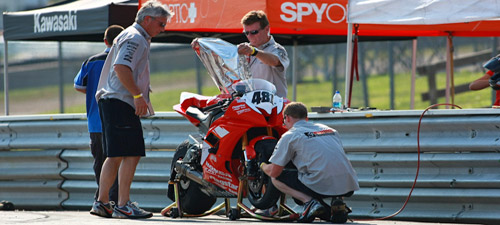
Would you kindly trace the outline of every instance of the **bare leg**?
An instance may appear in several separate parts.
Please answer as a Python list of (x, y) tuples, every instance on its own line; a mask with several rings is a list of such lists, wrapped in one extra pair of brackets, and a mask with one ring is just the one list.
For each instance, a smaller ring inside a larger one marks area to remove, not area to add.
[(130, 191), (131, 185), (136, 169), (136, 167), (140, 159), (140, 156), (135, 156), (131, 157), (124, 157), (119, 169), (118, 174), (119, 177), (118, 206), (124, 206), (130, 199)]
[(296, 190), (291, 188), (284, 183), (276, 179), (277, 178), (272, 178), (272, 182), (275, 187), (282, 192), (295, 198), (305, 203), (311, 200), (312, 198), (312, 197), (305, 194)]
[(99, 187), (99, 194), (98, 201), (100, 201), (104, 203), (108, 203), (109, 201), (109, 191), (114, 182), (115, 181), (118, 170), (123, 159), (123, 157), (107, 157), (103, 165), (100, 176)]

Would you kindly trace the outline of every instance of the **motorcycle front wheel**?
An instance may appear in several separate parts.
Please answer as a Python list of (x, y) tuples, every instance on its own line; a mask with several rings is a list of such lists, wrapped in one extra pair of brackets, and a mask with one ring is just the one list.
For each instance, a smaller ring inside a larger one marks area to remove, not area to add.
[[(179, 198), (181, 207), (183, 212), (189, 214), (196, 215), (201, 214), (209, 210), (213, 205), (216, 201), (216, 197), (208, 195), (202, 191), (200, 185), (197, 183), (188, 179), (188, 178), (183, 176), (180, 179), (178, 187), (179, 189)], [(175, 167), (175, 163), (180, 159), (185, 157), (187, 151), (192, 147), (188, 140), (186, 140), (178, 146), (175, 153), (171, 163), (171, 179), (176, 176)], [(174, 188), (173, 184), (168, 184), (168, 197), (173, 201), (175, 201), (174, 196)]]
[[(259, 169), (258, 176), (254, 179), (248, 181), (248, 193), (247, 197), (251, 204), (255, 207), (259, 209), (266, 209), (270, 208), (275, 205), (279, 198), (281, 192), (273, 185), (270, 177), (265, 174)], [(267, 162), (272, 154), (274, 148), (278, 141), (273, 139), (268, 139), (257, 142), (254, 147), (256, 151), (257, 155), (258, 162)]]

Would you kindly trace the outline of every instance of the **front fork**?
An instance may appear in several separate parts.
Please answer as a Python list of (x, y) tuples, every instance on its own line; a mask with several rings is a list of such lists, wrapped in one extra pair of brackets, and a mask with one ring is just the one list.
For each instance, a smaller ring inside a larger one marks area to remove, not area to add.
[(249, 143), (248, 138), (246, 133), (245, 133), (242, 138), (242, 149), (244, 157), (246, 164), (246, 175), (247, 175), (249, 179), (254, 179), (258, 176), (259, 168), (258, 162), (256, 161), (257, 153), (255, 149), (255, 144), (259, 141), (269, 139), (275, 139), (274, 135), (273, 137), (273, 132), (271, 127), (267, 127), (267, 135), (263, 135), (253, 138)]

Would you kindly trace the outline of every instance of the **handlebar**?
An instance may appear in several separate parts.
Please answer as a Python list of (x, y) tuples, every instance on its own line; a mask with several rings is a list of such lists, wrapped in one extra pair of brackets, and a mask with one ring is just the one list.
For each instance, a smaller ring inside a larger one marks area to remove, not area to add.
[(204, 113), (209, 112), (216, 109), (220, 109), (227, 106), (231, 101), (230, 99), (223, 99), (215, 104), (205, 107), (201, 108), (201, 111)]

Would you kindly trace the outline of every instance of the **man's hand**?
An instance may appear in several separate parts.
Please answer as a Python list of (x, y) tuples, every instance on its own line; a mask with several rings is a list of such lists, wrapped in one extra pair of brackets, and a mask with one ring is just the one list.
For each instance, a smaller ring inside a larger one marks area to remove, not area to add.
[(146, 115), (148, 111), (148, 106), (144, 98), (142, 96), (139, 98), (134, 98), (135, 111), (135, 115), (139, 116), (140, 117)]
[(251, 55), (253, 51), (253, 47), (248, 43), (242, 43), (238, 45), (237, 44), (238, 54), (243, 55), (251, 56), (249, 55)]
[(273, 54), (267, 52), (263, 50), (259, 50), (255, 48), (248, 43), (242, 43), (237, 46), (238, 52), (238, 54), (243, 55), (251, 56), (255, 51), (258, 51), (258, 54), (254, 55), (256, 57), (262, 62), (265, 64), (272, 66), (282, 66), (282, 65), (278, 57)]

